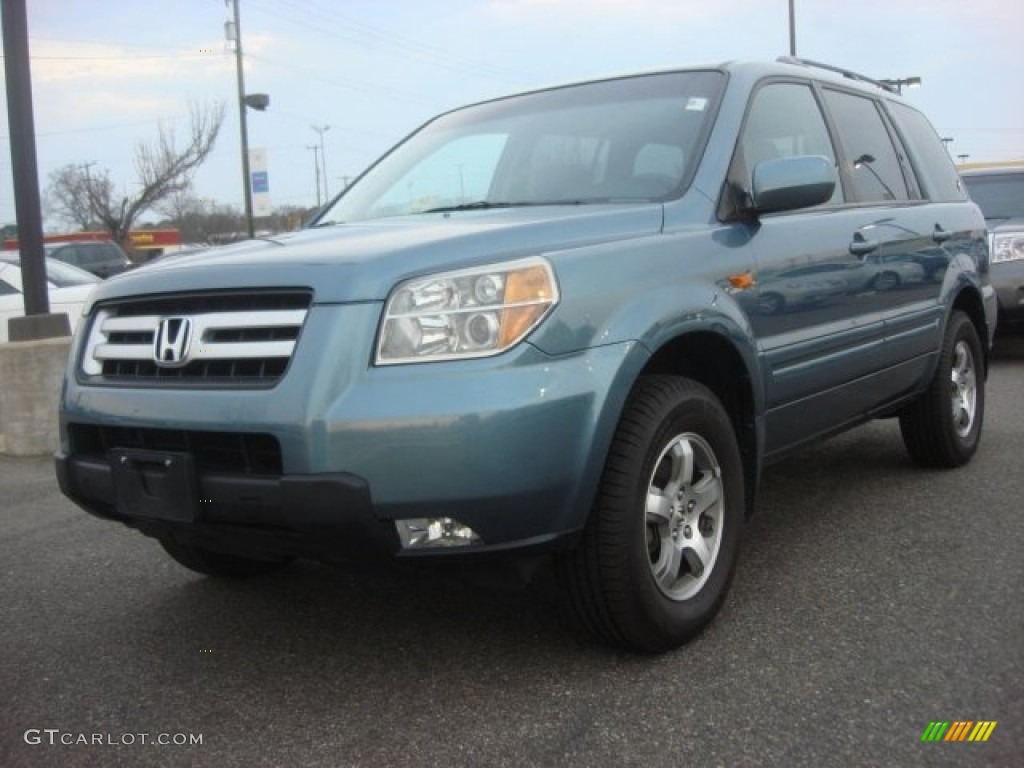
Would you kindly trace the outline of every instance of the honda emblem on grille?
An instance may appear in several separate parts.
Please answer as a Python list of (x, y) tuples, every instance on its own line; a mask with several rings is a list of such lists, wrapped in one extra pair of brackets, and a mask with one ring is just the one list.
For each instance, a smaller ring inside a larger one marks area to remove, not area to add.
[(154, 360), (158, 366), (170, 368), (186, 366), (189, 361), (189, 354), (192, 332), (192, 320), (187, 317), (168, 317), (161, 319), (154, 342)]

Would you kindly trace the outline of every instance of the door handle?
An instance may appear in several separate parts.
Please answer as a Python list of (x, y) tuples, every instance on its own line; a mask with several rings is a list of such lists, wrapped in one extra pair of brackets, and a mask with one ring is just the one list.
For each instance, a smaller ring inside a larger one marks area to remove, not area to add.
[(952, 237), (952, 232), (945, 230), (938, 224), (936, 224), (932, 236), (935, 243), (942, 243), (948, 240)]
[(851, 254), (861, 257), (866, 255), (878, 249), (879, 245), (879, 241), (874, 239), (865, 239), (859, 235), (855, 235), (853, 240), (849, 246), (849, 250)]

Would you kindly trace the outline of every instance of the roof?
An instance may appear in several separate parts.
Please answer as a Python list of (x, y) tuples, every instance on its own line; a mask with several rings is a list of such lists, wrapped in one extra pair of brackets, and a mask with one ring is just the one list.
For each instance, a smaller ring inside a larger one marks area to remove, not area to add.
[(962, 177), (985, 176), (999, 175), (1006, 174), (1024, 174), (1024, 161), (1012, 161), (1014, 162), (1002, 163), (980, 164), (973, 166), (965, 166), (957, 167)]

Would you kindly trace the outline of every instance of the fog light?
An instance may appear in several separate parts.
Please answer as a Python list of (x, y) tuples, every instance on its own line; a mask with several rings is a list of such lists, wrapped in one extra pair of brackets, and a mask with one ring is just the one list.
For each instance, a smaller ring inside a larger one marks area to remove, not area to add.
[(419, 518), (394, 521), (403, 548), (420, 548), (465, 546), (481, 543), (479, 535), (471, 528), (451, 518)]

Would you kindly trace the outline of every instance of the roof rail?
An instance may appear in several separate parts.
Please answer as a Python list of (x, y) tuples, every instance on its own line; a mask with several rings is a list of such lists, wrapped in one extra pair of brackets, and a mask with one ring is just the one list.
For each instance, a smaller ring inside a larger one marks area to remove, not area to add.
[(853, 71), (812, 60), (789, 56), (781, 56), (776, 59), (776, 62), (814, 67), (837, 73), (849, 79), (874, 85), (888, 92), (898, 94), (899, 90), (894, 85), (862, 75)]

